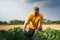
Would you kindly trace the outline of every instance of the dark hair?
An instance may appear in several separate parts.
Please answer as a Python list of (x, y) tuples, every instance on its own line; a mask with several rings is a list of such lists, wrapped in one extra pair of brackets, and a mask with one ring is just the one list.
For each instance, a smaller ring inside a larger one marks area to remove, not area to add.
[(39, 11), (39, 7), (34, 7), (35, 12), (36, 11)]

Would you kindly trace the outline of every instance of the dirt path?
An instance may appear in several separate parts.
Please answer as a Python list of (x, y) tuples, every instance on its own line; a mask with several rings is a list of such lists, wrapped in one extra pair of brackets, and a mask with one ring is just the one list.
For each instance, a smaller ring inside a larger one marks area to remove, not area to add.
[[(22, 28), (23, 28), (23, 25), (0, 25), (0, 30), (7, 30), (19, 27)], [(48, 28), (57, 29), (55, 30), (60, 30), (60, 24), (52, 24), (50, 25), (41, 25), (43, 26), (42, 29), (42, 30), (46, 30)], [(28, 31), (28, 26), (27, 29)]]

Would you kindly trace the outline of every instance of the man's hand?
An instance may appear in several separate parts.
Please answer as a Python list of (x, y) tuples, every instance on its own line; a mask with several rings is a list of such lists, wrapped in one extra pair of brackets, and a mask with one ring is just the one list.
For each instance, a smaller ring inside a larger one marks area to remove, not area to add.
[(23, 28), (23, 32), (26, 32), (26, 29)]
[(35, 34), (37, 34), (39, 30), (37, 28), (35, 31)]

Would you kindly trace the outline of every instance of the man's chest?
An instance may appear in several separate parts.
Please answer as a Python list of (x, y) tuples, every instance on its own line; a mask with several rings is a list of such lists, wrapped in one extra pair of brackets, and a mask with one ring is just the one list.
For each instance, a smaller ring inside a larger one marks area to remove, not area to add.
[(40, 18), (39, 16), (35, 17), (32, 17), (31, 20), (32, 23), (38, 23), (38, 22)]

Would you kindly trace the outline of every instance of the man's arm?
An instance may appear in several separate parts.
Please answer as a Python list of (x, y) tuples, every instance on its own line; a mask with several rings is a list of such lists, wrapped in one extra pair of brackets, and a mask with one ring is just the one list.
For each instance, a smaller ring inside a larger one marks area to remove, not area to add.
[(29, 22), (25, 22), (23, 28), (23, 32), (27, 31), (26, 30), (26, 27), (28, 23)]
[(24, 24), (23, 31), (26, 31), (26, 27), (30, 20), (32, 16), (32, 14), (29, 14), (26, 19)]
[(41, 30), (42, 30), (42, 25), (41, 24), (43, 23), (39, 22), (38, 21), (38, 26), (35, 32), (36, 33)]
[(38, 24), (38, 28), (37, 28), (39, 31), (42, 30), (42, 22), (39, 22)]
[(37, 33), (39, 31), (42, 30), (42, 25), (43, 19), (43, 15), (41, 13), (40, 18), (38, 24), (38, 26), (36, 30)]

